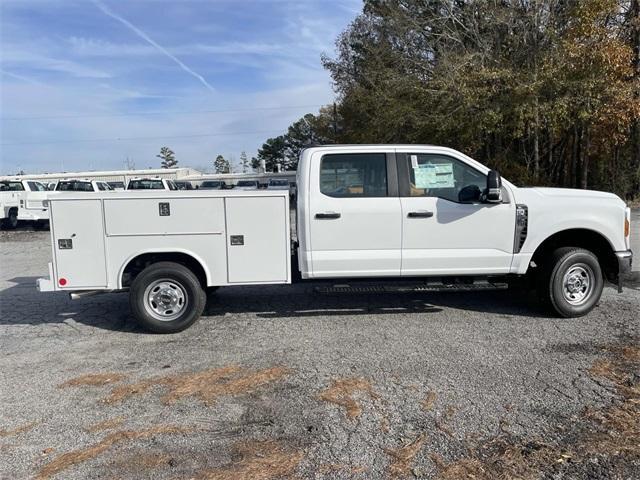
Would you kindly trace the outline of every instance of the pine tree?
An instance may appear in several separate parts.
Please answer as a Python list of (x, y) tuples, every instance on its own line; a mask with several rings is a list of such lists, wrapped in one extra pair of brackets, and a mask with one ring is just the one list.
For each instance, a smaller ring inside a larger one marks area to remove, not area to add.
[(221, 174), (222, 173), (229, 173), (230, 171), (230, 167), (229, 162), (222, 156), (224, 155), (218, 155), (214, 161), (214, 165), (215, 173)]
[(155, 156), (161, 159), (161, 167), (166, 169), (170, 168), (174, 168), (178, 162), (175, 158), (175, 154), (170, 148), (165, 146), (161, 148), (160, 152), (161, 153)]
[(249, 168), (249, 162), (248, 157), (245, 151), (242, 151), (240, 155), (240, 164), (242, 171), (242, 173), (247, 173)]

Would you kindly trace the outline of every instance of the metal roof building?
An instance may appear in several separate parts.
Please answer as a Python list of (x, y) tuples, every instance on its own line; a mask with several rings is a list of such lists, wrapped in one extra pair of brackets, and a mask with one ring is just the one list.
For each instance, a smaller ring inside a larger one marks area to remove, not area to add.
[(131, 178), (138, 177), (155, 177), (179, 180), (186, 176), (203, 175), (198, 171), (191, 168), (173, 168), (171, 169), (147, 169), (133, 170), (99, 171), (72, 172), (56, 173), (31, 174), (8, 176), (2, 177), (2, 179), (21, 180), (31, 180), (40, 181), (46, 183), (60, 180), (75, 179), (86, 179), (111, 182), (112, 181), (120, 181), (127, 183)]

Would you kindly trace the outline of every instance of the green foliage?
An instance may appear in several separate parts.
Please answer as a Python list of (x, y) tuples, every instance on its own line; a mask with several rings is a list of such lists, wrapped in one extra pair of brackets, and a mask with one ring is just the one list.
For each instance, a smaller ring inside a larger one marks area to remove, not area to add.
[(222, 173), (230, 173), (230, 165), (229, 161), (225, 159), (223, 155), (218, 155), (214, 161), (214, 167), (215, 173), (221, 174)]
[[(626, 197), (637, 194), (640, 181), (640, 87), (640, 33), (638, 0), (548, 0), (541, 2), (506, 0), (499, 2), (484, 0), (366, 0), (362, 12), (336, 41), (337, 57), (322, 59), (332, 76), (339, 101), (336, 115), (304, 116), (325, 121), (315, 140), (348, 143), (438, 143), (456, 148), (491, 166), (500, 168), (505, 177), (517, 182), (611, 189)], [(299, 121), (291, 126), (278, 153), (286, 159), (300, 150), (289, 138), (302, 129), (302, 139), (309, 138)], [(327, 128), (326, 119), (339, 119), (339, 129)]]
[(252, 165), (254, 169), (259, 168), (261, 159), (265, 161), (266, 171), (276, 171), (278, 164), (282, 170), (296, 170), (299, 156), (303, 149), (314, 145), (334, 143), (339, 128), (338, 123), (337, 111), (332, 107), (323, 107), (317, 115), (307, 114), (289, 126), (286, 133), (277, 137), (268, 139), (258, 151), (257, 158), (252, 158)]
[(175, 154), (170, 148), (165, 146), (161, 148), (160, 153), (155, 156), (161, 159), (161, 168), (173, 168), (177, 166), (178, 162), (175, 158)]

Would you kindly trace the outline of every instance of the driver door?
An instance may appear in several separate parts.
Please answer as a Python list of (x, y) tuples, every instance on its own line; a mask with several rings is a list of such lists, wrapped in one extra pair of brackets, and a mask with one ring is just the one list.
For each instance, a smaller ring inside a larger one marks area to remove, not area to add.
[(397, 153), (402, 216), (402, 249), (401, 276), (463, 275), (468, 274), (500, 274), (509, 272), (513, 254), (515, 223), (515, 206), (509, 197), (507, 189), (503, 188), (503, 202), (495, 204), (481, 203), (478, 192), (486, 188), (486, 174), (462, 159), (440, 153), (409, 152)]

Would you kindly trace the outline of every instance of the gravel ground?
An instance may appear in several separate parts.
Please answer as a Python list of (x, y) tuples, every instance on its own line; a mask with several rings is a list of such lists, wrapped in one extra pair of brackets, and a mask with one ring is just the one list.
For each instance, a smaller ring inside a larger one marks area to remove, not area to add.
[[(598, 309), (582, 319), (556, 319), (542, 314), (528, 297), (507, 292), (446, 294), (318, 294), (311, 285), (224, 288), (209, 297), (205, 316), (189, 330), (169, 337), (144, 333), (129, 321), (127, 294), (111, 294), (71, 301), (63, 294), (39, 294), (34, 287), (36, 277), (46, 275), (50, 252), (49, 232), (0, 232), (0, 477), (5, 478), (169, 478), (235, 479), (240, 478), (446, 478), (636, 478), (640, 477), (639, 397), (640, 275), (631, 276), (623, 294), (607, 286)], [(634, 222), (634, 243), (640, 239), (640, 221)]]

